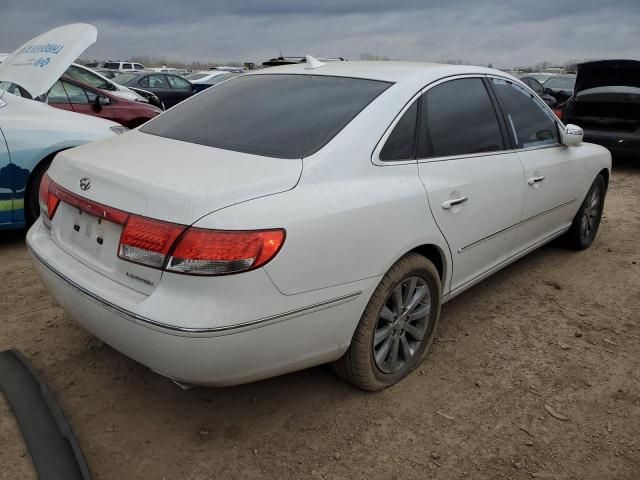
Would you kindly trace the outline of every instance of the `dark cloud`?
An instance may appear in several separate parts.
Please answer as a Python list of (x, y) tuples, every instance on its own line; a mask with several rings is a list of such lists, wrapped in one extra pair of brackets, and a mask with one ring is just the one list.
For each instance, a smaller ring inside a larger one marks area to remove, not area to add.
[(399, 59), (432, 60), (454, 59), (505, 66), (531, 63), (543, 60), (561, 62), (571, 58), (638, 57), (637, 46), (640, 40), (640, 0), (619, 0), (608, 3), (591, 0), (548, 0), (526, 1), (490, 0), (482, 2), (471, 0), (326, 0), (322, 1), (270, 0), (186, 1), (146, 0), (58, 0), (54, 1), (22, 0), (1, 8), (0, 51), (11, 51), (29, 38), (54, 26), (79, 21), (95, 24), (99, 31), (98, 42), (86, 55), (97, 58), (125, 58), (135, 55), (161, 56), (169, 59), (222, 61), (229, 60), (261, 60), (276, 55), (279, 50), (291, 55), (343, 56), (356, 59), (363, 52)]

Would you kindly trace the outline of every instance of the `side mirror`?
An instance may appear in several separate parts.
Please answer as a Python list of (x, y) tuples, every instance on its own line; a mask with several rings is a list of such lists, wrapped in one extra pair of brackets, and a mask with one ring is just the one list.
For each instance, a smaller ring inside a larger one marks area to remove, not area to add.
[(582, 128), (572, 124), (568, 124), (565, 128), (562, 141), (564, 145), (569, 147), (576, 146), (580, 145), (583, 141), (583, 132)]
[(102, 96), (98, 95), (100, 96), (96, 96), (93, 102), (93, 107), (95, 111), (99, 111), (105, 106), (106, 106), (110, 105), (111, 101), (109, 97)]

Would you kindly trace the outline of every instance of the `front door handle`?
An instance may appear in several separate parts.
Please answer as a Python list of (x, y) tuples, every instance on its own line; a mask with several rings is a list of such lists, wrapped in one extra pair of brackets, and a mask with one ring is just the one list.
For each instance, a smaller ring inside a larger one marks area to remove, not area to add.
[(442, 203), (442, 208), (445, 209), (449, 209), (453, 207), (454, 206), (459, 205), (467, 201), (468, 197), (463, 196), (455, 199), (448, 200)]
[(527, 182), (529, 185), (533, 185), (537, 183), (541, 182), (545, 179), (545, 175), (542, 175), (538, 176), (532, 177), (527, 180)]

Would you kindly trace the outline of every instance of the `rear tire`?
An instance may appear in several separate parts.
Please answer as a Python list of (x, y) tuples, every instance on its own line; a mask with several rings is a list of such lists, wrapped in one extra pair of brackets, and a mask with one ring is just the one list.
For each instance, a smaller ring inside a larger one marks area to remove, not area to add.
[(374, 292), (359, 322), (349, 348), (342, 358), (333, 363), (333, 368), (339, 377), (359, 388), (368, 391), (377, 391), (396, 383), (408, 375), (422, 363), (434, 338), (439, 318), (442, 292), (439, 274), (432, 262), (417, 253), (410, 253), (397, 261), (385, 275)]
[(593, 242), (598, 230), (603, 210), (606, 193), (606, 182), (602, 175), (598, 175), (594, 181), (574, 218), (571, 226), (564, 238), (566, 246), (573, 249), (580, 250), (588, 248)]
[(31, 226), (38, 218), (40, 214), (39, 199), (39, 190), (40, 184), (45, 172), (48, 170), (52, 160), (50, 159), (40, 163), (34, 170), (28, 181), (24, 205), (24, 210), (25, 220), (27, 228)]

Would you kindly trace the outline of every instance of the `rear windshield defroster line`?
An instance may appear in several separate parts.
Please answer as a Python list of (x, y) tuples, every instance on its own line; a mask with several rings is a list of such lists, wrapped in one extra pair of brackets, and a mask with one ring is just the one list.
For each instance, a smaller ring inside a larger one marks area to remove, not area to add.
[(303, 158), (315, 153), (327, 143), (368, 105), (392, 84), (376, 80), (332, 76), (289, 74), (258, 74), (238, 77), (209, 89), (191, 101), (180, 104), (146, 125), (140, 130), (145, 133), (197, 144), (257, 155), (280, 158)]

